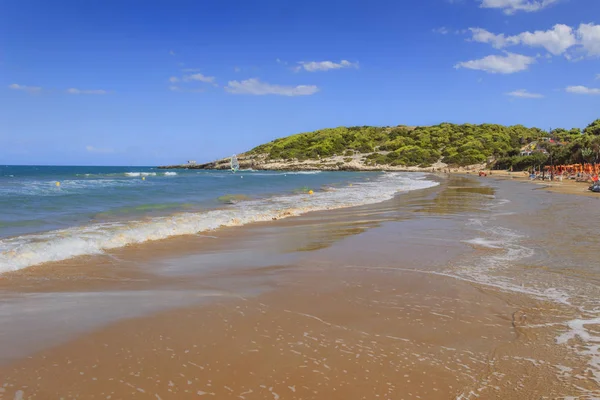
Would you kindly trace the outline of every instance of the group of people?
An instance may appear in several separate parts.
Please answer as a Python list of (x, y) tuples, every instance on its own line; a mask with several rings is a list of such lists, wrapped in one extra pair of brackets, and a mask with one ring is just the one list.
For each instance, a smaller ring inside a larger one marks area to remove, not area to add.
[(595, 184), (599, 182), (599, 174), (595, 173), (591, 173), (579, 172), (575, 173), (563, 171), (561, 172), (557, 172), (550, 170), (544, 171), (532, 171), (526, 172), (529, 176), (531, 180), (557, 180), (561, 181), (564, 179), (570, 179), (574, 180), (578, 182), (591, 182)]

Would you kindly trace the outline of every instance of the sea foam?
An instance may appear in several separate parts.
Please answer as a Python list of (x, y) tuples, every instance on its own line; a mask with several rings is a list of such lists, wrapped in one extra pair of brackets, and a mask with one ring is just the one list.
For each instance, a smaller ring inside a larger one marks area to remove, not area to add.
[(130, 177), (150, 176), (155, 176), (158, 174), (154, 172), (125, 172), (124, 175)]

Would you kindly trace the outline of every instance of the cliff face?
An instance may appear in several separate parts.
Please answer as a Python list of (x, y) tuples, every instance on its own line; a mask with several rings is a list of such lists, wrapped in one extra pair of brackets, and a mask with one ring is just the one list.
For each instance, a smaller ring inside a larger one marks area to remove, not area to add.
[[(313, 170), (330, 171), (409, 171), (416, 172), (459, 171), (470, 171), (483, 169), (486, 164), (475, 164), (458, 168), (455, 167), (449, 168), (447, 164), (439, 161), (428, 167), (423, 167), (373, 164), (369, 163), (368, 158), (369, 154), (358, 154), (351, 156), (336, 156), (311, 160), (297, 161), (299, 160), (277, 160), (269, 159), (268, 155), (264, 154), (252, 154), (250, 155), (242, 154), (237, 156), (240, 169), (266, 170), (281, 171), (309, 171)], [(210, 163), (191, 165), (186, 164), (182, 165), (161, 166), (162, 169), (193, 169), (216, 170), (230, 170), (230, 158), (224, 158)], [(381, 152), (370, 154), (381, 154)]]

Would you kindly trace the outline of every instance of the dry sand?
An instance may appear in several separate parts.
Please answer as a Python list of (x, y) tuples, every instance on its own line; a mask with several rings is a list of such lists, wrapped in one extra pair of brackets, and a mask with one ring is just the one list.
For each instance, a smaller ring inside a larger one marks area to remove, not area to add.
[[(577, 182), (571, 179), (565, 179), (561, 181), (557, 179), (552, 181), (548, 180), (542, 181), (536, 180), (532, 181), (529, 177), (529, 173), (525, 172), (496, 171), (484, 170), (488, 176), (481, 178), (484, 179), (508, 179), (518, 181), (526, 182), (530, 184), (542, 186), (540, 189), (550, 191), (548, 192), (595, 197), (600, 197), (600, 194), (589, 191), (588, 189), (591, 183), (587, 182)], [(463, 171), (454, 173), (451, 174), (475, 176), (478, 176), (478, 171)]]

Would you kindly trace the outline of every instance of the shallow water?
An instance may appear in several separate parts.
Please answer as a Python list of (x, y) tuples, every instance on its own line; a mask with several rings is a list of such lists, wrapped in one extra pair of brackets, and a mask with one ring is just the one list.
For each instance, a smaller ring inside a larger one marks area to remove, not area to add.
[(268, 197), (275, 194), (290, 193), (305, 186), (315, 190), (326, 184), (340, 185), (364, 179), (365, 175), (350, 174), (318, 174), (241, 171), (235, 174), (229, 172), (189, 170), (168, 171), (147, 167), (88, 167), (0, 166), (0, 238), (86, 224), (135, 219), (150, 216), (167, 215), (177, 211), (194, 211), (214, 208), (220, 206), (219, 197), (231, 195), (243, 195), (255, 199)]

